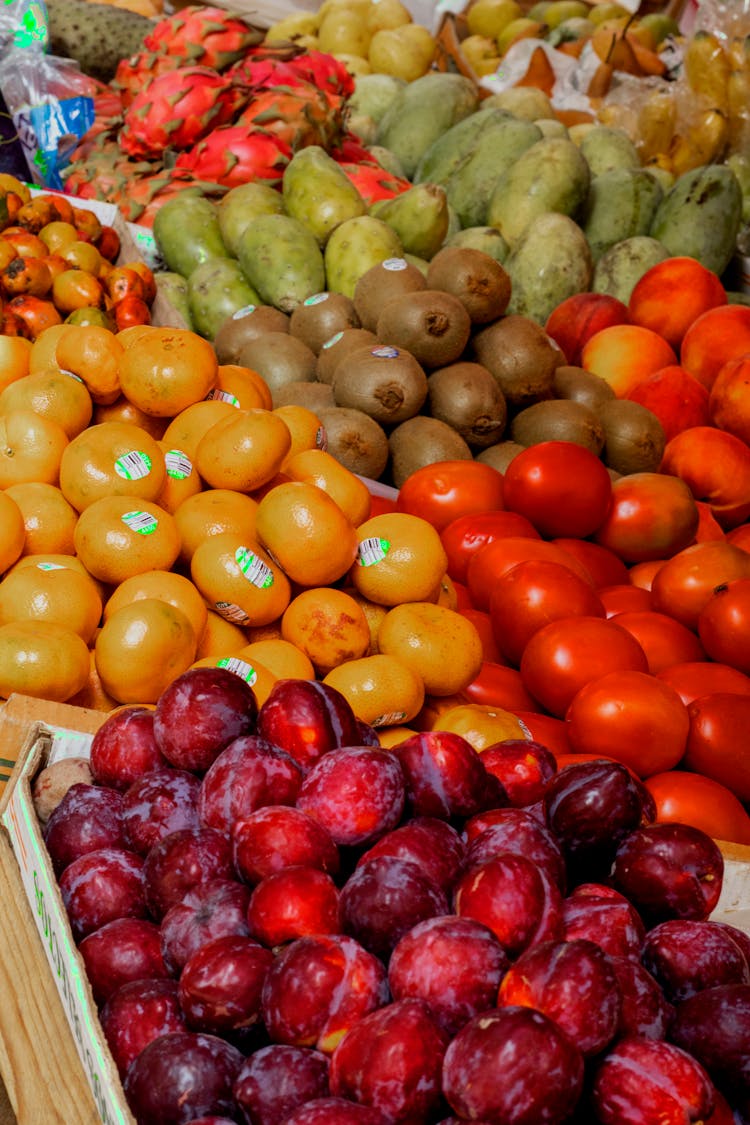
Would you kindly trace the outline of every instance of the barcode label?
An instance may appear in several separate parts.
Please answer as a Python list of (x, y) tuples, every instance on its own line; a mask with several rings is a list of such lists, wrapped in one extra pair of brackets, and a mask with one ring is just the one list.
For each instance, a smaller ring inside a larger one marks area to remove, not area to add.
[(167, 474), (172, 478), (179, 480), (187, 479), (191, 474), (193, 468), (192, 463), (186, 454), (180, 450), (169, 450), (165, 455), (165, 465)]
[(240, 406), (239, 398), (229, 392), (216, 388), (215, 388), (206, 395), (207, 400), (223, 401), (237, 408), (241, 407)]
[(131, 481), (145, 478), (151, 472), (151, 460), (145, 452), (133, 450), (116, 459), (114, 466), (116, 473), (124, 479)]
[(235, 560), (246, 579), (259, 588), (267, 588), (273, 585), (274, 579), (272, 570), (253, 552), (249, 548), (241, 547), (235, 551)]
[(129, 529), (140, 534), (150, 534), (154, 532), (158, 525), (158, 521), (155, 516), (147, 512), (134, 510), (123, 514), (121, 518), (123, 522), (127, 525)]
[(216, 602), (215, 607), (220, 616), (232, 623), (243, 625), (249, 624), (249, 618), (245, 611), (235, 604), (224, 602)]
[(217, 667), (224, 668), (234, 673), (244, 680), (252, 687), (257, 680), (257, 673), (251, 665), (237, 657), (220, 658), (217, 662)]
[(358, 553), (358, 564), (365, 567), (373, 565), (381, 561), (385, 558), (390, 548), (390, 542), (379, 537), (370, 537), (365, 539), (359, 544)]

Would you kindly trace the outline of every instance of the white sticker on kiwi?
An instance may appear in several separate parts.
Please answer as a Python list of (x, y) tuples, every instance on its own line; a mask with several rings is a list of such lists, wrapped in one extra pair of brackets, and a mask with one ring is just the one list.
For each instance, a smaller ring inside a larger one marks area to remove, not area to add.
[(322, 349), (328, 349), (335, 345), (343, 336), (343, 331), (338, 331), (332, 336), (322, 345)]
[(216, 663), (216, 667), (226, 669), (237, 675), (252, 687), (257, 680), (257, 672), (250, 664), (237, 657), (220, 658)]
[(328, 300), (330, 294), (327, 292), (322, 292), (313, 295), (304, 300), (303, 303), (306, 306), (314, 306), (322, 303)]
[(268, 588), (274, 584), (274, 577), (271, 568), (265, 563), (251, 550), (245, 547), (239, 547), (235, 552), (235, 560), (245, 578), (258, 588), (263, 589)]
[(400, 353), (398, 348), (392, 346), (382, 345), (371, 349), (371, 354), (378, 358), (385, 358), (389, 359), (398, 357)]
[(250, 618), (242, 608), (233, 603), (221, 601), (215, 603), (215, 608), (221, 617), (232, 623), (242, 625), (246, 625), (250, 623)]
[(359, 546), (357, 559), (358, 565), (365, 567), (371, 566), (376, 564), (385, 558), (391, 546), (390, 541), (379, 537), (368, 537), (360, 542)]
[(387, 270), (393, 272), (404, 271), (408, 266), (408, 262), (403, 258), (396, 257), (387, 259), (382, 262), (382, 267)]
[(143, 479), (149, 475), (152, 465), (150, 457), (144, 451), (132, 450), (118, 458), (113, 465), (118, 476), (129, 481), (134, 481)]
[(253, 303), (240, 308), (231, 314), (233, 320), (237, 320), (249, 315), (257, 308)]
[(165, 467), (168, 476), (176, 480), (183, 480), (188, 478), (191, 474), (193, 468), (192, 463), (186, 454), (182, 451), (178, 449), (173, 449), (165, 452)]

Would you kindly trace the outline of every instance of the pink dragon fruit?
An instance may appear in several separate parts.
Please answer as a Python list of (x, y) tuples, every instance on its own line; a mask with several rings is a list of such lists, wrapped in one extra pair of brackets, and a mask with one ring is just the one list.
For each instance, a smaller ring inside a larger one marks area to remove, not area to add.
[(228, 77), (255, 90), (271, 88), (281, 85), (294, 86), (311, 84), (333, 104), (338, 106), (341, 100), (351, 95), (354, 89), (354, 79), (345, 66), (332, 56), (318, 51), (307, 51), (290, 58), (269, 58), (260, 49), (249, 52), (226, 73)]
[(142, 226), (152, 227), (155, 215), (161, 206), (170, 199), (179, 194), (197, 194), (210, 199), (218, 199), (227, 189), (215, 183), (197, 180), (190, 172), (178, 169), (169, 169), (141, 178), (134, 184), (133, 189), (118, 205), (126, 221), (135, 222)]
[(344, 161), (337, 161), (350, 181), (357, 189), (369, 208), (374, 203), (380, 200), (390, 199), (402, 193), (412, 186), (409, 181), (393, 176), (379, 165), (370, 163), (362, 164)]
[(252, 130), (258, 128), (279, 138), (294, 152), (308, 145), (319, 145), (327, 150), (337, 143), (342, 129), (342, 112), (334, 109), (323, 94), (307, 82), (291, 87), (280, 85), (259, 91), (255, 94), (236, 120), (235, 124), (244, 124)]
[(214, 129), (232, 119), (246, 96), (234, 85), (211, 68), (199, 66), (177, 68), (157, 76), (133, 100), (126, 112), (120, 138), (121, 147), (129, 156), (151, 158), (160, 157), (167, 148), (187, 149)]
[(169, 55), (186, 63), (197, 63), (220, 71), (242, 57), (248, 49), (262, 41), (265, 33), (216, 6), (190, 5), (160, 20), (144, 39), (144, 46), (147, 50)]
[(122, 109), (126, 109), (137, 95), (145, 90), (152, 80), (159, 75), (176, 69), (182, 65), (181, 61), (178, 57), (144, 50), (119, 61), (111, 86), (119, 93)]
[(272, 186), (278, 186), (281, 182), (284, 170), (291, 156), (291, 150), (283, 141), (273, 135), (260, 131), (249, 131), (246, 125), (227, 125), (215, 129), (188, 152), (180, 154), (174, 168), (189, 171), (199, 179), (212, 181), (230, 188), (250, 181), (261, 180)]

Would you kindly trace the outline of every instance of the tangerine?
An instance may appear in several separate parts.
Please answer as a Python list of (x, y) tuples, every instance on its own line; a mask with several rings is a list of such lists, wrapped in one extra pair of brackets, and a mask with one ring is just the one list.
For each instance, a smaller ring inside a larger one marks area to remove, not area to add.
[(341, 692), (350, 704), (357, 718), (375, 727), (406, 724), (419, 713), (424, 701), (424, 685), (419, 674), (395, 656), (377, 654), (349, 661), (334, 668), (324, 677), (323, 682)]
[(70, 441), (63, 454), (60, 464), (60, 487), (66, 499), (80, 512), (102, 497), (126, 495), (154, 501), (164, 485), (166, 474), (164, 455), (157, 441), (138, 426), (123, 422), (106, 422), (89, 427)]
[(164, 456), (165, 472), (165, 481), (155, 501), (173, 515), (183, 502), (203, 490), (203, 483), (194, 464), (182, 450), (173, 448), (166, 442), (161, 439), (158, 443)]
[(216, 382), (207, 399), (224, 401), (243, 410), (257, 408), (272, 409), (272, 399), (270, 390), (262, 376), (251, 368), (233, 364), (219, 364)]
[(479, 752), (498, 742), (513, 739), (531, 739), (528, 729), (518, 717), (509, 711), (481, 704), (458, 704), (438, 713), (432, 729), (460, 734)]
[(25, 545), (26, 533), (23, 512), (15, 499), (6, 492), (0, 491), (0, 573), (6, 572), (21, 556)]
[(209, 342), (190, 330), (143, 325), (142, 332), (124, 351), (119, 364), (119, 375), (122, 391), (128, 399), (145, 412), (160, 417), (173, 417), (188, 406), (205, 399), (216, 382), (218, 365), (215, 353)]
[(147, 598), (153, 598), (165, 601), (181, 610), (189, 620), (197, 640), (202, 637), (207, 622), (207, 608), (204, 600), (195, 586), (187, 577), (170, 570), (152, 570), (128, 577), (116, 587), (103, 606), (103, 617), (104, 623), (122, 606)]
[(93, 576), (110, 585), (116, 585), (133, 575), (152, 570), (170, 570), (177, 558), (180, 547), (179, 531), (173, 517), (153, 502), (132, 495), (104, 496), (90, 504), (79, 515), (74, 534), (75, 550), (82, 563)]
[(339, 589), (328, 587), (315, 587), (301, 592), (290, 602), (281, 619), (281, 634), (285, 641), (290, 642), (305, 654), (318, 674), (323, 675), (344, 662), (363, 657), (368, 654), (370, 646), (370, 628), (363, 609), (350, 595)]
[(195, 658), (197, 642), (193, 628), (187, 616), (181, 609), (161, 599), (143, 598), (122, 606), (108, 618), (99, 632), (94, 647), (96, 669), (105, 692), (118, 703), (155, 703), (168, 685), (191, 666)]
[(295, 644), (282, 638), (269, 638), (253, 641), (237, 650), (237, 655), (253, 664), (258, 662), (278, 678), (315, 679), (315, 671), (312, 663), (306, 654)]
[(42, 482), (29, 481), (9, 486), (4, 493), (16, 503), (21, 512), (25, 529), (24, 555), (57, 553), (70, 555), (74, 553), (74, 533), (78, 513), (66, 499), (58, 486)]
[(157, 440), (161, 440), (167, 425), (167, 421), (147, 414), (130, 402), (124, 395), (120, 394), (118, 398), (109, 403), (98, 403), (94, 405), (92, 420), (94, 424), (113, 421), (124, 422), (139, 426)]
[(209, 537), (194, 551), (190, 564), (190, 570), (193, 581), (209, 605), (228, 621), (242, 626), (267, 624), (279, 618), (289, 604), (292, 589), (286, 575), (266, 551), (250, 537), (236, 532), (224, 532)]
[(96, 583), (78, 570), (47, 562), (38, 562), (34, 565), (16, 568), (0, 581), (0, 625), (18, 621), (51, 622), (65, 626), (79, 635), (87, 645), (91, 642), (102, 616), (102, 601)]
[(429, 602), (408, 602), (390, 609), (379, 627), (378, 646), (380, 652), (397, 657), (419, 674), (429, 695), (444, 696), (459, 693), (473, 681), (481, 669), (483, 658), (482, 641), (473, 623), (450, 608)]
[(61, 458), (69, 440), (62, 426), (51, 418), (42, 417), (29, 409), (17, 409), (0, 416), (0, 488), (4, 489), (16, 483), (39, 481), (52, 484), (58, 483)]
[(207, 618), (204, 630), (198, 641), (196, 660), (212, 655), (219, 656), (240, 650), (247, 642), (247, 635), (240, 627), (223, 618), (220, 614), (209, 608), (207, 612)]
[(204, 434), (217, 422), (234, 416), (236, 408), (226, 401), (216, 399), (203, 401), (192, 404), (177, 414), (169, 423), (162, 436), (162, 440), (174, 448), (181, 450), (194, 464), (197, 447)]
[(9, 384), (0, 393), (0, 415), (19, 409), (27, 409), (59, 423), (69, 439), (74, 438), (90, 424), (93, 413), (93, 402), (85, 384), (77, 377), (62, 371), (51, 369), (36, 372)]
[[(283, 471), (290, 479), (316, 485), (330, 496), (339, 506), (356, 528), (369, 518), (371, 510), (371, 495), (364, 480), (351, 471), (328, 452), (317, 448), (311, 447), (300, 451), (286, 461), (282, 467)], [(276, 412), (280, 413), (284, 408), (278, 408)]]
[(190, 562), (197, 548), (209, 537), (227, 532), (233, 532), (251, 540), (256, 540), (256, 515), (259, 504), (249, 496), (226, 489), (206, 489), (183, 501), (177, 508), (174, 515), (181, 538), (180, 558), (185, 562)]
[(388, 606), (398, 605), (402, 602), (436, 600), (443, 577), (447, 569), (447, 557), (438, 533), (433, 526), (421, 517), (406, 513), (392, 512), (372, 517), (357, 528), (358, 549), (356, 562), (351, 569), (350, 578), (355, 588), (372, 602)]
[(257, 539), (273, 556), (290, 579), (303, 587), (326, 586), (344, 577), (357, 556), (357, 531), (340, 507), (329, 495), (315, 485), (300, 481), (286, 481), (272, 488), (260, 501), (256, 517)]
[(115, 402), (121, 394), (119, 375), (119, 363), (124, 350), (118, 338), (110, 329), (94, 324), (69, 324), (66, 331), (59, 333), (54, 350), (54, 358), (57, 365), (82, 379), (90, 393), (93, 403), (107, 404)]
[(241, 492), (251, 492), (269, 482), (277, 473), (291, 445), (291, 435), (285, 423), (271, 411), (256, 409), (235, 411), (232, 415), (216, 422), (202, 437), (195, 452), (195, 462), (199, 475), (211, 488), (226, 488)]
[(4, 388), (28, 375), (30, 368), (32, 352), (34, 345), (31, 341), (22, 336), (16, 336), (0, 335), (0, 388)]
[(84, 640), (70, 628), (50, 621), (13, 621), (0, 626), (0, 696), (6, 698), (14, 693), (64, 703), (83, 688), (89, 676), (89, 650)]

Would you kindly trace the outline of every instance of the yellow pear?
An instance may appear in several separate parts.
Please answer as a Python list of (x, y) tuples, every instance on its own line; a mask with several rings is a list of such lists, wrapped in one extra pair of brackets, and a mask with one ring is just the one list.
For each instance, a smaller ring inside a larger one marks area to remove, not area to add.
[(266, 33), (266, 42), (280, 42), (290, 40), (296, 40), (302, 35), (315, 35), (319, 25), (319, 18), (317, 13), (299, 12), (286, 17), (269, 27)]
[(400, 0), (375, 0), (371, 4), (367, 14), (367, 27), (371, 34), (382, 29), (395, 28), (412, 22), (412, 17), (410, 12)]
[(512, 44), (522, 38), (542, 38), (545, 30), (545, 24), (522, 16), (509, 22), (496, 37), (496, 46), (500, 55), (505, 54)]
[(343, 53), (338, 53), (334, 57), (344, 64), (348, 71), (355, 77), (372, 73), (368, 59), (362, 56)]
[(469, 7), (466, 15), (467, 27), (470, 35), (478, 34), (494, 39), (511, 20), (519, 18), (523, 13), (520, 3), (515, 0), (477, 0), (477, 2)]
[(543, 18), (545, 23), (551, 28), (556, 27), (565, 20), (574, 17), (586, 17), (589, 13), (589, 6), (581, 0), (554, 0), (546, 6)]
[(318, 39), (319, 49), (323, 52), (331, 54), (344, 53), (368, 57), (371, 37), (366, 25), (366, 21), (356, 9), (347, 9), (338, 7), (330, 10), (323, 18), (318, 29)]
[(427, 58), (424, 44), (404, 34), (407, 28), (418, 26), (411, 24), (395, 29), (382, 29), (373, 35), (368, 56), (368, 60), (373, 72), (387, 74), (411, 82), (426, 74), (435, 48)]
[(488, 60), (494, 60), (496, 66), (499, 61), (494, 39), (479, 35), (470, 35), (461, 42), (462, 54), (475, 73), (479, 74), (481, 66)]

